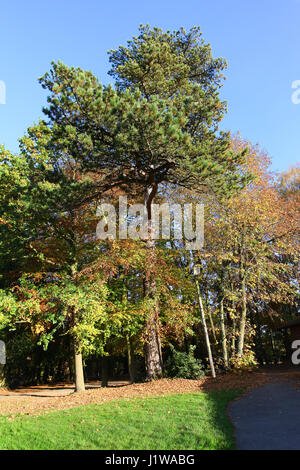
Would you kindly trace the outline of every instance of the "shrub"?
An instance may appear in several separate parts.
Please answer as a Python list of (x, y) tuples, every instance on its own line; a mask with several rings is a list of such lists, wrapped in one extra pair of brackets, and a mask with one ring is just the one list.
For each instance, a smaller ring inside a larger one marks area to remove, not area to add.
[(258, 363), (256, 360), (254, 352), (250, 349), (246, 349), (242, 356), (236, 354), (230, 358), (230, 367), (233, 372), (240, 373), (244, 371), (250, 372), (258, 368)]
[(201, 361), (196, 359), (194, 356), (194, 352), (195, 346), (190, 346), (188, 353), (175, 350), (171, 344), (171, 354), (167, 360), (164, 367), (164, 376), (172, 378), (197, 379), (202, 379), (205, 375)]

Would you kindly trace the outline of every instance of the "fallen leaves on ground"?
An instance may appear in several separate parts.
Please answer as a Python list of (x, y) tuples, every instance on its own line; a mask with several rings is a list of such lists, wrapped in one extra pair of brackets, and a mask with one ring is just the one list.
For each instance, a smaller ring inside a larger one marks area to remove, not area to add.
[[(142, 398), (184, 393), (207, 392), (234, 389), (242, 389), (246, 391), (250, 389), (261, 385), (270, 380), (300, 379), (300, 372), (291, 372), (260, 371), (256, 372), (239, 374), (230, 373), (218, 376), (215, 380), (209, 377), (201, 380), (171, 379), (162, 379), (144, 383), (132, 384), (117, 384), (102, 389), (100, 383), (91, 385), (93, 387), (81, 393), (74, 393), (71, 384), (66, 385), (64, 384), (53, 386), (44, 386), (24, 389), (11, 392), (0, 392), (0, 415), (7, 416), (11, 419), (17, 415), (27, 415), (38, 414), (48, 411), (69, 409), (78, 406), (93, 404), (101, 404), (112, 400), (123, 399)], [(40, 390), (41, 395), (33, 395), (21, 396), (22, 393), (29, 393), (33, 389), (35, 394)], [(63, 392), (68, 394), (64, 396), (58, 394)]]

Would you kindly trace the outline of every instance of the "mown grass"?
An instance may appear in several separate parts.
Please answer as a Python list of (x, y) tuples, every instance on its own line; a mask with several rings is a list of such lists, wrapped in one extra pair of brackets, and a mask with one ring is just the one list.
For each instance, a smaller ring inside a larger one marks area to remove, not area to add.
[(220, 392), (184, 394), (140, 399), (120, 400), (100, 405), (88, 405), (62, 411), (57, 411), (37, 416), (19, 416), (10, 420), (5, 416), (0, 417), (0, 449), (18, 450), (61, 449), (67, 450), (72, 449), (133, 450), (175, 450), (230, 449), (234, 448), (233, 427), (226, 413), (227, 403), (239, 395), (238, 391), (230, 390)]

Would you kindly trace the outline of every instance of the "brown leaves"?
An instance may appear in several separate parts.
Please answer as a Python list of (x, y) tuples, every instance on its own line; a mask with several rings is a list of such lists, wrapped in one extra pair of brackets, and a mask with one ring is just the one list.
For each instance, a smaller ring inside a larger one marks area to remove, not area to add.
[(18, 389), (14, 392), (0, 391), (0, 415), (7, 415), (9, 419), (19, 414), (34, 415), (49, 411), (69, 409), (78, 406), (93, 404), (101, 404), (110, 401), (121, 399), (145, 398), (153, 396), (161, 396), (173, 394), (207, 392), (218, 390), (241, 389), (243, 388), (248, 389), (258, 386), (270, 379), (267, 373), (245, 373), (241, 375), (231, 374), (221, 375), (215, 379), (207, 378), (200, 380), (174, 379), (161, 379), (150, 382), (134, 384), (112, 382), (108, 388), (101, 388), (100, 383), (93, 383), (87, 384), (87, 391), (80, 393), (73, 393), (73, 385), (69, 384), (60, 384), (53, 386), (41, 386)]

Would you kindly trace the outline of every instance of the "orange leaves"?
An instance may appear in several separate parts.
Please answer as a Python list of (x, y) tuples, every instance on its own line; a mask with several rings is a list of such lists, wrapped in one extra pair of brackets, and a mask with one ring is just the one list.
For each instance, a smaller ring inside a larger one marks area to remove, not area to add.
[(35, 324), (31, 326), (31, 331), (34, 336), (40, 336), (44, 334), (47, 331), (44, 325), (40, 324)]

